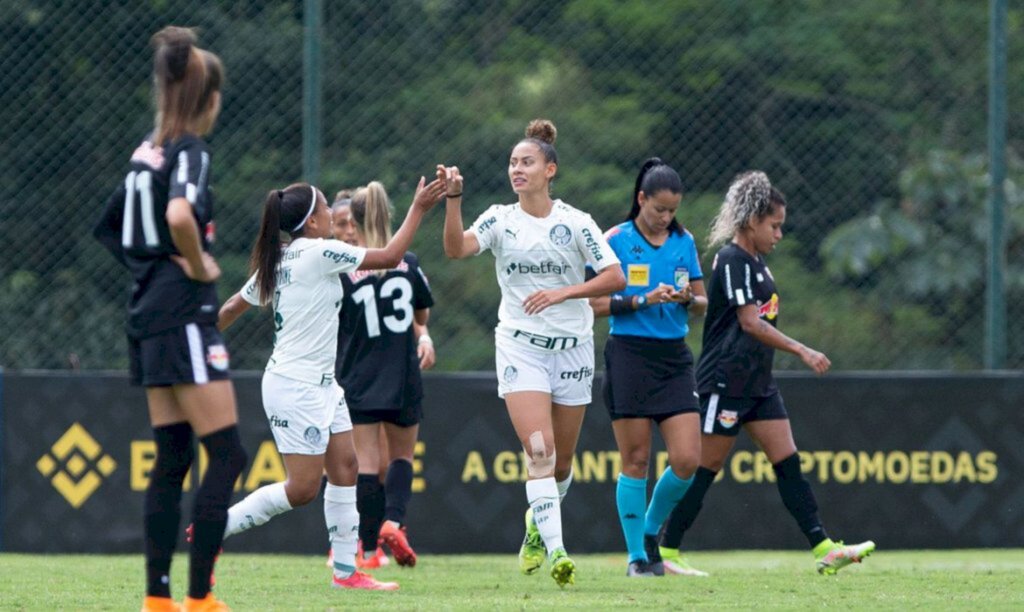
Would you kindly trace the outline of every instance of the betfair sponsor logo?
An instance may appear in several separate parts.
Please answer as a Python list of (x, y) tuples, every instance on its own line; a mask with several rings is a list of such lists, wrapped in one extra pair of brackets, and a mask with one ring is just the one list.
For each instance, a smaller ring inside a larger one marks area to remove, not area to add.
[(563, 275), (569, 270), (569, 266), (564, 264), (559, 264), (553, 261), (548, 260), (541, 263), (521, 263), (512, 262), (506, 269), (506, 274), (510, 275), (516, 273), (527, 275)]
[(117, 467), (116, 462), (105, 453), (97, 441), (79, 423), (75, 423), (52, 445), (48, 452), (39, 458), (36, 463), (37, 469), (67, 501), (74, 508), (80, 508)]

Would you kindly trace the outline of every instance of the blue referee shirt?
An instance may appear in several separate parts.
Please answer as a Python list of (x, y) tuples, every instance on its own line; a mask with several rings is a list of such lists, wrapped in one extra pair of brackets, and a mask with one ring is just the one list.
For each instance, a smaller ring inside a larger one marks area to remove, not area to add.
[[(695, 242), (691, 234), (684, 229), (682, 234), (671, 232), (665, 243), (657, 247), (650, 244), (631, 220), (609, 229), (605, 236), (609, 244), (620, 260), (627, 283), (626, 289), (613, 295), (633, 296), (645, 294), (662, 283), (681, 288), (688, 281), (702, 280), (702, 274)], [(682, 304), (668, 303), (651, 306), (642, 310), (610, 317), (610, 334), (634, 336), (661, 339), (681, 339), (689, 333), (688, 312)]]

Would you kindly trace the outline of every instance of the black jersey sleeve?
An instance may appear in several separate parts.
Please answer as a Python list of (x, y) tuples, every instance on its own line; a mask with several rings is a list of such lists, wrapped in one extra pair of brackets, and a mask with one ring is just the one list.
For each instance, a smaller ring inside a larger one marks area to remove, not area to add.
[(126, 195), (126, 190), (122, 184), (108, 199), (103, 213), (93, 228), (93, 236), (122, 266), (127, 265), (121, 237), (121, 231), (123, 220), (123, 212)]
[(751, 262), (738, 254), (738, 249), (728, 248), (721, 250), (718, 254), (717, 268), (714, 273), (718, 276), (729, 304), (737, 307), (755, 303), (751, 282)]
[(413, 287), (413, 306), (415, 310), (420, 310), (432, 307), (434, 302), (428, 279), (419, 264), (417, 256), (410, 252), (405, 254), (405, 260), (408, 266)]
[(208, 189), (210, 158), (209, 153), (202, 141), (195, 139), (186, 139), (175, 153), (175, 157), (171, 162), (168, 186), (168, 202), (177, 198), (184, 198), (193, 206), (205, 202), (206, 198), (202, 197)]

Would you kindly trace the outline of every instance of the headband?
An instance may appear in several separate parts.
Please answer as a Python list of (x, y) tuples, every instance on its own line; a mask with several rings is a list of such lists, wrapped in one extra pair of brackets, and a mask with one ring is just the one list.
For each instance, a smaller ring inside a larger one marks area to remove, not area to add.
[(290, 233), (294, 233), (300, 230), (304, 225), (311, 215), (314, 210), (316, 202), (316, 188), (311, 185), (311, 203), (308, 211), (301, 221)]

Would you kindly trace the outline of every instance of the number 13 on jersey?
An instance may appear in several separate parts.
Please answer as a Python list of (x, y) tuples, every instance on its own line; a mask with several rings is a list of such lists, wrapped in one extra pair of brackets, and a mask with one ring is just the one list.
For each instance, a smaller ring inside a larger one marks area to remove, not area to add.
[[(380, 286), (378, 296), (373, 283), (368, 283), (351, 293), (352, 301), (363, 306), (368, 337), (373, 338), (380, 336), (381, 332), (381, 321), (390, 332), (397, 334), (407, 332), (413, 321), (413, 308), (412, 304), (413, 292), (412, 286), (409, 280), (403, 277), (393, 277), (384, 281)], [(391, 300), (395, 314), (380, 317), (378, 307), (378, 300)]]

